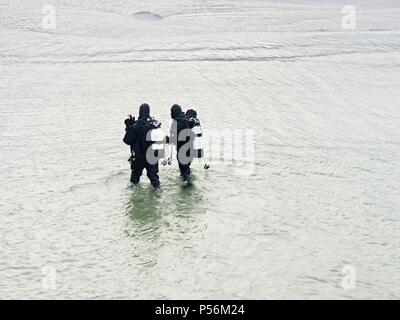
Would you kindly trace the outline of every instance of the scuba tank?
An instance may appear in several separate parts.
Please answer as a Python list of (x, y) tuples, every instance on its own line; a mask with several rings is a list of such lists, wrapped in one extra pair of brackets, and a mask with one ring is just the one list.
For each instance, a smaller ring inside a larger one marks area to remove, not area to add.
[(197, 113), (194, 109), (191, 109), (187, 110), (185, 115), (188, 120), (189, 120), (190, 128), (194, 136), (193, 144), (194, 154), (194, 158), (201, 158), (204, 156), (203, 145), (203, 133), (199, 119), (197, 117)]
[(164, 140), (165, 136), (161, 128), (161, 123), (158, 122), (158, 121), (153, 118), (148, 118), (146, 121), (147, 132), (146, 135), (146, 140), (149, 144), (152, 150), (154, 155), (158, 160), (164, 158), (165, 156), (165, 142)]

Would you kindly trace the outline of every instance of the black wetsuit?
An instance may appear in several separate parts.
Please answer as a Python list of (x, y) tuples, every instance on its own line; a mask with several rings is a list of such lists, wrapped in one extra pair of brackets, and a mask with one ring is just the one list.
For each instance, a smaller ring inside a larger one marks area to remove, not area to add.
[(191, 139), (194, 137), (188, 136), (187, 135), (186, 140), (181, 141), (180, 142), (178, 138), (183, 129), (188, 129), (188, 133), (191, 134), (190, 127), (190, 123), (188, 119), (182, 111), (180, 107), (175, 104), (171, 109), (171, 115), (172, 119), (176, 121), (176, 124), (171, 128), (170, 137), (171, 141), (176, 144), (177, 150), (177, 157), (180, 173), (184, 181), (189, 181), (191, 172), (190, 166), (193, 159), (194, 153), (192, 149), (187, 149), (186, 156), (189, 161), (184, 161), (179, 157), (179, 153), (182, 147)]
[(160, 182), (158, 172), (159, 171), (158, 164), (151, 164), (147, 161), (146, 156), (147, 149), (151, 144), (151, 142), (146, 141), (146, 135), (148, 131), (148, 127), (147, 123), (150, 116), (150, 110), (148, 105), (141, 105), (139, 113), (139, 117), (137, 121), (127, 126), (125, 136), (123, 140), (126, 144), (130, 145), (131, 149), (135, 154), (135, 161), (131, 162), (131, 182), (134, 184), (138, 184), (144, 168), (147, 172), (147, 176), (154, 187), (157, 188), (160, 186)]

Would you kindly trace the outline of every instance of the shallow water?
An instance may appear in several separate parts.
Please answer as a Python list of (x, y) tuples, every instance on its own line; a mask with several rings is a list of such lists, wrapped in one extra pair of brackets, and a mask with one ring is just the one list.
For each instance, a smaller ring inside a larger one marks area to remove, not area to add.
[[(285, 2), (249, 1), (175, 1), (168, 3), (120, 1), (100, 2), (56, 1), (57, 29), (49, 32), (41, 28), (41, 9), (45, 2), (14, 1), (1, 3), (0, 90), (0, 179), (2, 186), (0, 206), (0, 298), (169, 298), (229, 299), (330, 298), (399, 298), (400, 265), (399, 170), (400, 135), (399, 131), (400, 37), (399, 9), (394, 2), (356, 2), (358, 22), (356, 31), (342, 31), (342, 2), (310, 1)], [(236, 174), (240, 163), (216, 162), (206, 171), (199, 162), (193, 165), (193, 187), (181, 188), (177, 165), (160, 167), (163, 193), (156, 194), (144, 175), (138, 189), (129, 187), (129, 149), (122, 143), (123, 121), (128, 113), (135, 113), (143, 100), (149, 103), (155, 116), (167, 127), (170, 107), (174, 102), (197, 109), (205, 129), (255, 129), (256, 147), (253, 174)], [(351, 266), (355, 272), (355, 289), (343, 288), (344, 268)], [(53, 289), (42, 284), (50, 267), (56, 276)], [(133, 19), (136, 12), (150, 12), (148, 19)]]

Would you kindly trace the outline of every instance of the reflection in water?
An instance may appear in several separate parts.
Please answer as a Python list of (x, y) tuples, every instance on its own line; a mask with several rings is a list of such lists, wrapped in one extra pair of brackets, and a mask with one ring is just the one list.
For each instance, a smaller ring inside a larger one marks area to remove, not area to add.
[(139, 186), (133, 186), (126, 211), (130, 221), (133, 225), (133, 232), (129, 231), (130, 227), (126, 232), (132, 237), (141, 237), (158, 238), (158, 231), (161, 225), (162, 210), (160, 209), (161, 205), (161, 201), (160, 197), (155, 190), (148, 186), (137, 185)]
[(134, 237), (138, 237), (149, 234), (151, 238), (157, 238), (153, 236), (162, 226), (168, 216), (183, 217), (194, 216), (205, 212), (204, 200), (203, 195), (203, 190), (196, 186), (196, 180), (194, 176), (192, 185), (185, 187), (181, 186), (180, 178), (173, 179), (165, 183), (162, 193), (157, 192), (149, 185), (141, 185), (135, 186), (132, 190), (126, 210), (128, 216), (135, 230), (135, 234), (129, 233)]
[(139, 271), (144, 271), (156, 265), (158, 261), (158, 255), (156, 251), (158, 247), (159, 239), (161, 235), (162, 215), (161, 204), (161, 200), (152, 187), (148, 186), (139, 185), (133, 187), (129, 194), (130, 194), (128, 204), (126, 210), (127, 219), (124, 232), (127, 236), (133, 240), (132, 243), (134, 247), (135, 264), (139, 269)]
[(197, 187), (195, 183), (195, 177), (190, 185), (186, 187), (182, 187), (176, 188), (176, 193), (174, 194), (174, 198), (177, 199), (175, 205), (175, 210), (174, 214), (178, 216), (178, 217), (183, 216), (193, 216), (196, 214), (204, 213), (205, 209), (203, 199), (203, 195), (202, 190)]
[(165, 181), (162, 193), (158, 193), (149, 185), (139, 185), (133, 188), (129, 195), (129, 200), (126, 209), (127, 219), (124, 232), (128, 237), (132, 239), (132, 243), (135, 248), (135, 253), (137, 266), (144, 271), (157, 265), (160, 258), (161, 250), (163, 247), (180, 240), (185, 233), (192, 237), (192, 233), (199, 232), (197, 226), (198, 216), (205, 211), (203, 195), (203, 191), (194, 184), (187, 187), (181, 187), (181, 182), (180, 178), (173, 177)]

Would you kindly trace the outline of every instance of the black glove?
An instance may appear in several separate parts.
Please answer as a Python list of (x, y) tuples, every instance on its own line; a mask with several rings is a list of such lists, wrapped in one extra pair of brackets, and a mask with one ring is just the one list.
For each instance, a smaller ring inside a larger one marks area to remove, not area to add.
[(129, 118), (127, 118), (124, 122), (127, 128), (128, 127), (129, 127), (135, 124), (136, 120), (135, 121), (135, 117), (133, 117), (130, 115), (129, 114)]

